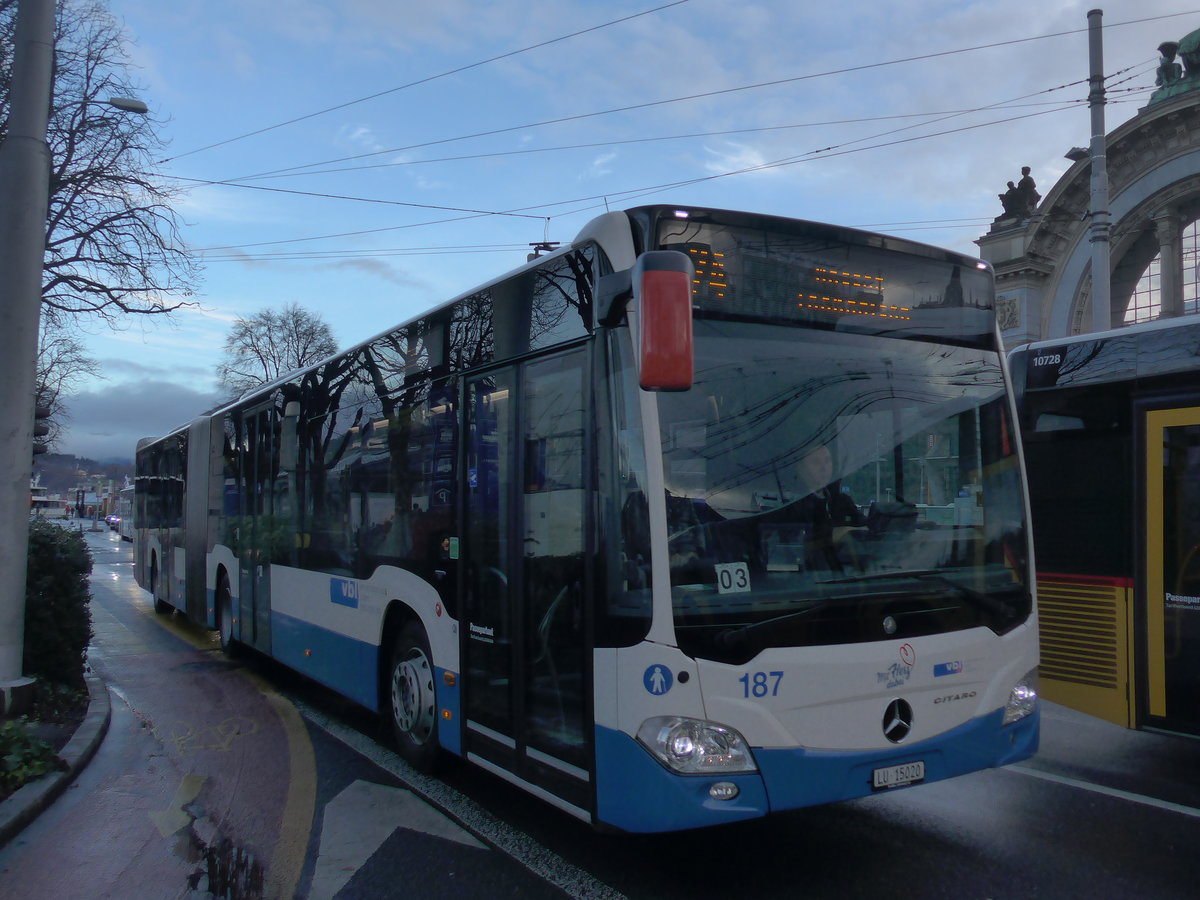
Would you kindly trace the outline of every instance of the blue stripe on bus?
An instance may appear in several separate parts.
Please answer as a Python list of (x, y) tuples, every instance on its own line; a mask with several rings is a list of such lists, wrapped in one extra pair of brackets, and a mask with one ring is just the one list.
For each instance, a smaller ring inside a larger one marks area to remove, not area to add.
[(379, 650), (377, 646), (342, 635), (276, 611), (272, 611), (271, 655), (288, 666), (372, 710), (378, 709), (378, 670)]
[[(596, 763), (597, 819), (628, 832), (656, 832), (714, 825), (761, 816), (771, 812), (846, 800), (871, 794), (873, 769), (922, 759), (925, 763), (925, 783), (1026, 759), (1038, 750), (1039, 713), (1010, 726), (1001, 727), (1001, 710), (932, 739), (887, 751), (849, 752), (754, 748), (753, 753), (761, 774), (728, 776), (682, 776), (671, 773), (629, 735), (597, 725)], [(737, 784), (741, 794), (733, 801), (711, 800), (707, 789), (719, 780)]]
[(1006, 765), (1032, 756), (1038, 746), (1038, 713), (1008, 727), (1001, 727), (1002, 711), (998, 710), (987, 716), (976, 719), (932, 739), (881, 752), (844, 752), (795, 749), (754, 749), (754, 755), (766, 782), (772, 810), (784, 810), (861, 797), (872, 793), (872, 773), (876, 768), (920, 760), (925, 762), (924, 784), (991, 767)]

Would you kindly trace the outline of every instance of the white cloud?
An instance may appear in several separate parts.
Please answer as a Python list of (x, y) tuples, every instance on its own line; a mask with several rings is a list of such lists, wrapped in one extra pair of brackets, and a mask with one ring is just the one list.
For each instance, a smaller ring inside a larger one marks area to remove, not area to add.
[(387, 149), (378, 139), (371, 125), (360, 123), (354, 124), (344, 124), (338, 128), (335, 140), (336, 144), (350, 149), (355, 153), (379, 153)]
[[(705, 170), (711, 174), (722, 174), (756, 168), (764, 165), (769, 161), (759, 149), (746, 144), (728, 142), (722, 147), (704, 146), (707, 159), (704, 165)], [(779, 169), (764, 169), (763, 173), (779, 172)]]
[(619, 155), (614, 151), (610, 151), (598, 155), (593, 158), (585, 172), (581, 175), (582, 180), (589, 180), (609, 175), (613, 173), (615, 169), (613, 164)]

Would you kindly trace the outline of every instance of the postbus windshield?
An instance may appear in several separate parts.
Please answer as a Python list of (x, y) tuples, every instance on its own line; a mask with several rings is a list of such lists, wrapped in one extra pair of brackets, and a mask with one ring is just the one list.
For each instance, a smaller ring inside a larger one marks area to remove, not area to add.
[[(763, 256), (764, 235), (725, 228), (718, 234), (691, 233), (689, 243), (720, 249), (724, 272), (699, 274), (726, 292), (717, 298), (714, 287), (697, 305), (695, 383), (690, 391), (659, 395), (675, 630), (682, 649), (695, 656), (731, 662), (747, 661), (765, 647), (844, 643), (916, 636), (983, 626), (1003, 634), (1027, 619), (1030, 609), (1020, 473), (998, 354), (978, 322), (989, 314), (971, 303), (975, 288), (981, 301), (987, 296), (984, 281), (974, 287), (958, 266), (872, 248), (836, 248)], [(902, 301), (888, 291), (893, 281), (926, 294)], [(815, 282), (814, 269), (857, 284)]]

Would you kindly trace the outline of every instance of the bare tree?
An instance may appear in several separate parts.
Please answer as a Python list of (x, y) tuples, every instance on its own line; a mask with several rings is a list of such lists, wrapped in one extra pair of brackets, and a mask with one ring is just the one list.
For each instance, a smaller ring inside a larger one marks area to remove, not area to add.
[(237, 318), (224, 342), (224, 358), (217, 368), (217, 375), (223, 390), (235, 398), (258, 386), (272, 381), (293, 370), (319, 361), (335, 353), (338, 349), (331, 327), (317, 315), (292, 302), (278, 311), (266, 308), (247, 319)]
[(52, 448), (66, 427), (68, 416), (61, 398), (74, 392), (85, 379), (100, 376), (99, 363), (87, 354), (86, 348), (80, 340), (51, 323), (45, 323), (41, 331), (38, 350), (36, 382), (36, 404), (51, 409), (49, 421), (50, 431), (40, 443)]
[[(151, 173), (164, 146), (152, 117), (117, 111), (106, 103), (113, 96), (135, 96), (139, 92), (130, 79), (124, 31), (103, 5), (92, 0), (61, 1), (56, 31), (54, 89), (48, 129), (51, 164), (42, 315), (56, 325), (78, 316), (96, 316), (115, 326), (125, 314), (165, 314), (188, 305), (199, 275), (196, 265), (179, 236), (177, 217), (171, 205), (177, 193)], [(6, 136), (16, 0), (0, 0), (0, 141)]]

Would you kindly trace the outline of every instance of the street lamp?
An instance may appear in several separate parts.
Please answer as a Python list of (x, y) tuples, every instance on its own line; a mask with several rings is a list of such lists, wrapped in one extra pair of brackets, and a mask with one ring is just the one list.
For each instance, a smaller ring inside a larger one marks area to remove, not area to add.
[(135, 98), (116, 97), (112, 97), (107, 100), (108, 105), (122, 111), (144, 115), (149, 111), (147, 105), (142, 101)]

